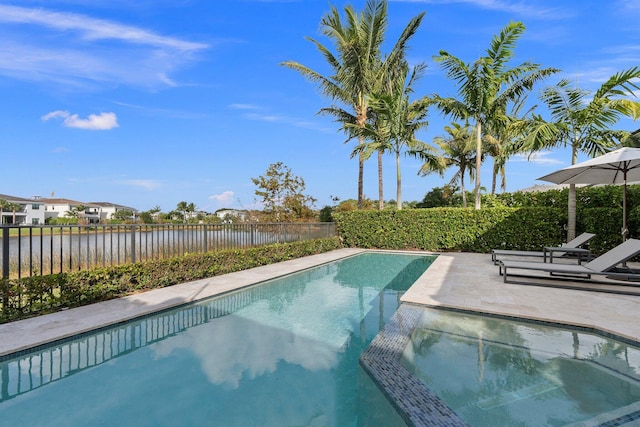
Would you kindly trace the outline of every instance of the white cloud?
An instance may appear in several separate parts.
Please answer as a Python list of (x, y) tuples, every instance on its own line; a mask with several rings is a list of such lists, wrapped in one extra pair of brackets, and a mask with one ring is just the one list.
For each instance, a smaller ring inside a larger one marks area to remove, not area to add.
[(82, 119), (76, 114), (72, 114), (67, 111), (57, 110), (42, 116), (42, 121), (47, 121), (51, 119), (59, 118), (63, 119), (63, 126), (72, 128), (76, 128), (90, 130), (108, 130), (119, 127), (115, 113), (109, 112), (108, 113), (104, 112), (99, 114), (90, 114), (87, 119)]
[(160, 35), (142, 28), (73, 13), (64, 13), (38, 8), (27, 8), (0, 4), (0, 27), (3, 33), (3, 42), (0, 48), (0, 75), (22, 80), (56, 83), (59, 87), (88, 86), (102, 88), (106, 85), (125, 84), (152, 88), (178, 85), (169, 75), (180, 67), (193, 61), (195, 53), (209, 47), (208, 45)]
[(256, 110), (260, 107), (250, 104), (234, 103), (236, 104), (230, 104), (229, 107), (233, 109), (248, 110)]
[(560, 19), (566, 16), (566, 11), (562, 13), (558, 8), (548, 8), (538, 7), (530, 1), (526, 2), (522, 1), (521, 2), (502, 0), (392, 0), (390, 1), (413, 3), (442, 4), (450, 4), (459, 3), (470, 4), (483, 9), (494, 10), (534, 18)]
[(109, 39), (150, 46), (176, 49), (182, 51), (190, 51), (205, 48), (205, 44), (184, 41), (177, 39), (158, 35), (140, 28), (120, 24), (100, 19), (95, 19), (88, 16), (71, 13), (61, 13), (38, 8), (32, 9), (7, 5), (0, 5), (0, 23), (29, 24), (42, 26), (61, 31), (77, 31), (84, 40), (102, 40)]
[(117, 183), (130, 186), (137, 187), (150, 191), (163, 187), (160, 181), (148, 179), (133, 179), (131, 180), (122, 180), (117, 182)]
[(558, 165), (566, 163), (554, 158), (546, 157), (555, 153), (548, 151), (539, 151), (541, 152), (536, 152), (529, 155), (519, 154), (511, 157), (510, 161), (517, 162), (526, 162), (539, 164), (550, 165)]
[(220, 203), (229, 203), (233, 201), (234, 196), (234, 192), (232, 191), (225, 191), (222, 193), (217, 195), (213, 195), (209, 196), (209, 200), (214, 200)]

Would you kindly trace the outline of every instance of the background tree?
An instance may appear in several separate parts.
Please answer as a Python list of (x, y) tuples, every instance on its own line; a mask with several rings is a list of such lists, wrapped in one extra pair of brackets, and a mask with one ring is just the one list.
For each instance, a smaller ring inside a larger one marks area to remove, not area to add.
[(483, 151), (493, 158), (493, 162), (491, 192), (492, 196), (496, 194), (497, 181), (499, 175), (501, 182), (500, 188), (503, 193), (506, 189), (506, 163), (512, 155), (523, 152), (523, 146), (526, 133), (521, 124), (526, 118), (532, 115), (536, 105), (530, 108), (524, 113), (520, 113), (526, 100), (526, 96), (524, 96), (517, 102), (513, 103), (511, 111), (507, 114), (497, 114), (495, 119), (488, 123), (485, 128), (484, 143)]
[[(571, 165), (577, 162), (579, 151), (593, 157), (605, 153), (614, 147), (617, 142), (625, 140), (630, 134), (625, 131), (610, 129), (623, 115), (635, 119), (640, 116), (640, 102), (623, 98), (623, 96), (635, 96), (634, 91), (640, 89), (636, 81), (640, 76), (640, 68), (634, 67), (627, 70), (614, 74), (593, 93), (574, 86), (566, 79), (561, 80), (557, 85), (545, 88), (540, 99), (546, 104), (552, 120), (547, 121), (540, 115), (535, 115), (526, 122), (527, 136), (524, 147), (531, 152), (558, 146), (571, 147)], [(573, 240), (576, 232), (576, 185), (571, 183), (568, 198), (568, 223), (567, 240)]]
[(66, 211), (65, 214), (67, 217), (78, 220), (79, 223), (82, 219), (82, 214), (86, 209), (86, 207), (82, 205), (79, 205), (71, 207), (71, 209)]
[(459, 99), (434, 96), (434, 100), (441, 110), (455, 119), (471, 120), (475, 121), (476, 140), (475, 209), (481, 209), (481, 182), (480, 175), (482, 155), (483, 128), (507, 111), (509, 103), (516, 102), (529, 91), (531, 90), (536, 82), (558, 71), (552, 68), (540, 69), (538, 64), (526, 62), (512, 68), (507, 65), (514, 55), (515, 44), (525, 30), (525, 26), (520, 22), (510, 22), (498, 35), (494, 36), (486, 56), (482, 56), (473, 63), (468, 64), (446, 51), (440, 51), (439, 56), (434, 57), (435, 61), (440, 63), (449, 78), (457, 82)]
[(158, 221), (160, 215), (161, 210), (160, 206), (157, 205), (153, 207), (153, 208), (146, 211), (141, 212), (139, 216), (140, 221), (141, 221), (145, 224), (152, 224)]
[(132, 210), (126, 209), (120, 209), (122, 210), (118, 210), (112, 215), (112, 219), (119, 221), (126, 222), (132, 222), (133, 220), (134, 213)]
[(442, 187), (435, 187), (425, 195), (421, 202), (417, 203), (415, 207), (421, 208), (450, 207), (459, 206), (461, 201), (461, 197), (459, 193), (459, 188), (454, 185), (446, 185)]
[[(344, 9), (346, 22), (343, 22), (338, 9), (334, 7), (321, 19), (321, 32), (334, 42), (336, 54), (318, 41), (308, 38), (316, 47), (330, 66), (333, 74), (325, 76), (295, 61), (286, 61), (281, 64), (297, 71), (310, 80), (319, 84), (321, 91), (334, 101), (338, 101), (352, 111), (336, 106), (322, 109), (320, 113), (332, 115), (343, 124), (342, 129), (347, 131), (350, 140), (354, 135), (350, 133), (345, 125), (350, 124), (363, 129), (369, 119), (369, 108), (367, 96), (374, 92), (390, 68), (402, 61), (407, 42), (415, 33), (421, 22), (424, 13), (412, 19), (394, 46), (383, 64), (381, 50), (387, 26), (387, 0), (368, 0), (362, 13), (357, 13), (350, 5)], [(363, 192), (364, 158), (359, 155), (358, 180), (358, 208), (362, 210), (364, 196)], [(359, 145), (364, 143), (363, 137), (356, 134)]]
[[(416, 133), (428, 125), (426, 118), (431, 101), (426, 96), (414, 101), (410, 101), (410, 96), (414, 92), (413, 85), (424, 73), (425, 64), (417, 64), (411, 71), (406, 62), (399, 65), (399, 69), (392, 78), (388, 92), (374, 93), (370, 96), (370, 104), (374, 120), (366, 124), (364, 128), (356, 130), (370, 142), (357, 146), (353, 153), (363, 153), (367, 159), (374, 152), (380, 153), (389, 152), (395, 156), (396, 168), (396, 204), (398, 210), (402, 209), (402, 195), (400, 157), (403, 152), (410, 153), (421, 152), (424, 156), (433, 149), (429, 146), (416, 138)], [(382, 174), (380, 170), (379, 177), (379, 188), (382, 188)], [(383, 208), (383, 203), (379, 202), (379, 209)]]
[(189, 218), (191, 218), (196, 210), (197, 209), (194, 203), (188, 203), (185, 201), (180, 201), (176, 206), (176, 211), (180, 213), (182, 218), (182, 220), (184, 223), (188, 222)]
[(473, 179), (474, 173), (477, 164), (475, 156), (478, 155), (474, 149), (474, 141), (472, 129), (467, 123), (463, 126), (457, 123), (452, 123), (451, 126), (445, 126), (445, 131), (449, 134), (446, 137), (438, 136), (434, 138), (434, 143), (439, 146), (442, 151), (440, 159), (427, 160), (419, 170), (419, 174), (425, 175), (436, 172), (443, 176), (444, 170), (452, 166), (456, 167), (457, 169), (449, 184), (449, 189), (456, 188), (459, 181), (462, 198), (462, 206), (467, 208), (467, 200), (464, 182), (465, 175), (469, 175), (470, 179)]
[(255, 192), (263, 206), (263, 215), (265, 220), (277, 222), (286, 222), (303, 220), (308, 219), (314, 215), (312, 208), (316, 200), (312, 197), (304, 194), (305, 187), (305, 183), (303, 179), (293, 174), (290, 169), (281, 162), (277, 162), (269, 166), (265, 174), (256, 178), (251, 178), (252, 182), (258, 187)]
[(0, 200), (0, 221), (1, 219), (1, 214), (3, 210), (10, 212), (12, 212), (12, 224), (16, 225), (16, 214), (22, 207), (22, 205), (18, 203), (10, 202), (6, 200)]
[(7, 206), (9, 202), (8, 201), (4, 199), (0, 199), (0, 225), (4, 224), (4, 220), (3, 215), (2, 216), (3, 211), (7, 210), (6, 206)]

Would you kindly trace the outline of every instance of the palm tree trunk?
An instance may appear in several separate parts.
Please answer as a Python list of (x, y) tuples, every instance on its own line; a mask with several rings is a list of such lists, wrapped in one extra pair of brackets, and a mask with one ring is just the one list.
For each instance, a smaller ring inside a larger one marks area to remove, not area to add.
[(383, 164), (382, 166), (383, 158), (383, 152), (378, 150), (378, 186), (379, 190), (378, 199), (378, 209), (383, 211), (384, 207), (383, 184)]
[(494, 160), (494, 164), (492, 176), (491, 194), (494, 195), (495, 195), (496, 188), (497, 184), (497, 177), (498, 173), (496, 164), (495, 163), (495, 158)]
[(364, 161), (361, 153), (358, 160), (359, 164), (358, 177), (358, 198), (357, 205), (359, 211), (363, 208), (363, 181), (364, 165)]
[(475, 209), (481, 209), (481, 197), (480, 193), (481, 183), (480, 175), (482, 158), (482, 148), (481, 129), (481, 125), (480, 120), (476, 117), (476, 167), (475, 194)]
[[(357, 207), (360, 211), (363, 207), (363, 185), (364, 165), (364, 161), (363, 154), (361, 151), (358, 158), (359, 163), (358, 178), (358, 194)], [(356, 125), (361, 129), (365, 128), (367, 117), (367, 105), (362, 105), (360, 109), (355, 111), (357, 111)], [(358, 138), (358, 145), (362, 146), (364, 143), (364, 138), (361, 134)]]
[(465, 187), (464, 182), (465, 170), (467, 169), (463, 166), (460, 171), (461, 173), (461, 190), (462, 194), (463, 208), (467, 208), (467, 200)]
[(400, 158), (399, 152), (396, 152), (396, 157), (397, 179), (397, 210), (401, 210), (402, 208), (402, 201), (401, 180)]

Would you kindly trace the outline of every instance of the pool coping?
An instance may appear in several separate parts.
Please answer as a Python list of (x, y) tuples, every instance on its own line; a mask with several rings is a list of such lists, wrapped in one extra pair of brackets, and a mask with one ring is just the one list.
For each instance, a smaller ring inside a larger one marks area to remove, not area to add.
[(117, 324), (182, 305), (231, 292), (251, 286), (282, 276), (331, 262), (361, 253), (366, 250), (346, 248), (227, 274), (180, 284), (89, 305), (64, 310), (54, 313), (3, 324), (0, 324), (0, 357), (5, 357), (88, 332)]

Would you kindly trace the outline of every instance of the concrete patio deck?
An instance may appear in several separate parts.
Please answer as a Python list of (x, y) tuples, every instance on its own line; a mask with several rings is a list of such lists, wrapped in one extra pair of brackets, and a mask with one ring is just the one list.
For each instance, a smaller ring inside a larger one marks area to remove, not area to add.
[[(591, 291), (504, 283), (498, 273), (498, 267), (493, 265), (489, 254), (445, 253), (440, 255), (427, 271), (403, 296), (402, 301), (436, 307), (451, 308), (575, 325), (599, 330), (640, 343), (640, 324), (637, 320), (640, 309), (640, 287), (637, 295), (624, 295)], [(359, 249), (343, 249), (335, 251), (173, 286), (52, 314), (0, 325), (0, 356), (6, 355), (57, 340), (190, 302), (235, 290), (297, 271), (363, 252)], [(628, 287), (584, 284), (585, 289), (635, 289)]]

